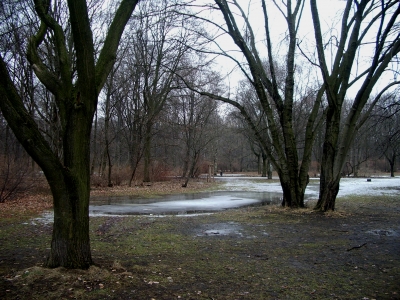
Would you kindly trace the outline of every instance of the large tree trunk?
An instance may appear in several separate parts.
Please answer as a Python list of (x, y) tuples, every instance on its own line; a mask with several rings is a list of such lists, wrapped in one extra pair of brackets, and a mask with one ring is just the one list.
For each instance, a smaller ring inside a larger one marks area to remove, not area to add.
[[(323, 185), (321, 182), (320, 190), (319, 199), (316, 206), (315, 207), (316, 210), (325, 211), (331, 210), (335, 210), (335, 206), (337, 195), (339, 191), (339, 180), (336, 180), (332, 178), (328, 179), (324, 177), (324, 181)], [(321, 175), (321, 181), (322, 179), (323, 175), (322, 177)]]
[(340, 174), (343, 166), (338, 166), (339, 159), (337, 151), (337, 146), (339, 137), (340, 121), (340, 109), (336, 109), (328, 108), (327, 114), (325, 140), (323, 146), (323, 152), (321, 166), (320, 192), (318, 201), (314, 209), (323, 211), (334, 210), (336, 198), (339, 190)]
[[(377, 85), (382, 75), (388, 71), (388, 66), (392, 63), (393, 59), (400, 51), (400, 39), (388, 39), (393, 33), (397, 34), (398, 17), (400, 16), (400, 8), (397, 1), (390, 2), (382, 1), (380, 9), (370, 9), (370, 1), (366, 0), (356, 1), (348, 0), (342, 15), (342, 25), (340, 38), (337, 42), (338, 47), (335, 54), (329, 53), (336, 63), (328, 66), (325, 51), (325, 42), (322, 33), (316, 0), (310, 0), (318, 58), (328, 104), (326, 122), (326, 131), (323, 151), (320, 194), (316, 209), (324, 211), (329, 210), (334, 210), (336, 197), (339, 190), (340, 174), (344, 165), (346, 156), (358, 130), (364, 123), (379, 99), (387, 90), (399, 82), (393, 81), (382, 87)], [(362, 50), (362, 45), (374, 45), (371, 58), (365, 71), (362, 76), (352, 77), (353, 68), (357, 61), (357, 56)], [(348, 91), (351, 86), (359, 87), (356, 95), (350, 103), (351, 107), (344, 121), (339, 139), (340, 119), (343, 104), (348, 95)], [(368, 109), (365, 109), (372, 92), (377, 87), (381, 91), (368, 105)], [(374, 35), (371, 40), (365, 39), (370, 33)]]
[[(92, 263), (89, 234), (89, 215), (90, 179), (90, 137), (92, 123), (92, 119), (94, 111), (89, 111), (83, 106), (75, 106), (69, 112), (69, 116), (65, 130), (63, 140), (63, 150), (64, 156), (62, 169), (58, 166), (57, 170), (45, 168), (43, 170), (48, 180), (53, 195), (54, 211), (54, 221), (50, 255), (47, 262), (47, 267), (55, 267), (62, 266), (68, 268), (88, 268)], [(81, 96), (84, 103), (96, 103), (97, 95), (94, 93)], [(85, 97), (93, 98), (89, 100)]]
[(394, 172), (394, 163), (392, 164), (390, 164), (390, 171), (391, 177), (395, 177)]
[(282, 187), (283, 193), (283, 197), (282, 206), (292, 207), (290, 208), (304, 207), (304, 195), (305, 187), (302, 189), (300, 185), (301, 181), (298, 165), (298, 161), (297, 150), (294, 143), (294, 137), (291, 131), (286, 133), (287, 137), (285, 142), (286, 148), (285, 147), (286, 160), (281, 162), (280, 175), (279, 175)]
[[(0, 105), (2, 112), (17, 138), (29, 154), (43, 170), (52, 191), (54, 210), (54, 227), (50, 253), (47, 263), (48, 267), (88, 268), (92, 262), (90, 251), (88, 206), (89, 206), (90, 178), (90, 134), (93, 111), (89, 112), (82, 106), (73, 107), (70, 111), (63, 136), (63, 163), (55, 154), (48, 143), (43, 137), (33, 119), (28, 117), (22, 101), (12, 83), (4, 63), (0, 60), (1, 67), (0, 72), (2, 80), (0, 86), (0, 94), (2, 98)], [(89, 114), (89, 118), (83, 117)], [(93, 93), (92, 97), (97, 96)]]
[(391, 175), (389, 176), (394, 177), (395, 177), (394, 174), (395, 165), (395, 161), (393, 160), (394, 161), (390, 161), (390, 173)]
[[(294, 182), (290, 180), (290, 176), (286, 173), (278, 172), (283, 193), (282, 206), (290, 207), (293, 208), (304, 207), (304, 192), (301, 191), (298, 187), (298, 183), (299, 182)], [(296, 181), (299, 179), (297, 177)]]
[(89, 267), (92, 263), (90, 247), (88, 207), (89, 207), (89, 192), (87, 176), (82, 176), (65, 171), (64, 177), (50, 183), (53, 195), (54, 203), (54, 222), (50, 253), (46, 265), (49, 267), (57, 267), (62, 266), (66, 268), (76, 268), (85, 269)]

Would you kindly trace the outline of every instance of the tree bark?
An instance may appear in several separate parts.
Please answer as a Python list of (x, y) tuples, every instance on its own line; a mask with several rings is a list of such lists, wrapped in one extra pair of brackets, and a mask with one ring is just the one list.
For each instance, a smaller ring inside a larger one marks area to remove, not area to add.
[(272, 166), (269, 159), (267, 161), (267, 177), (268, 179), (272, 179)]
[(325, 211), (329, 209), (333, 210), (335, 205), (335, 201), (339, 188), (340, 174), (341, 168), (335, 168), (335, 163), (337, 163), (337, 145), (339, 137), (340, 119), (341, 108), (336, 109), (328, 108), (326, 120), (325, 138), (323, 146), (323, 154), (321, 164), (320, 189), (319, 198), (315, 208), (317, 210), (321, 210)]
[(85, 269), (89, 267), (92, 263), (89, 234), (89, 220), (88, 216), (90, 185), (89, 163), (90, 154), (89, 143), (85, 142), (86, 145), (81, 146), (78, 153), (73, 150), (67, 156), (65, 160), (66, 166), (61, 178), (56, 178), (58, 171), (52, 172), (45, 172), (54, 198), (54, 221), (50, 255), (46, 265), (49, 267), (55, 267), (62, 266), (68, 268), (76, 268)]
[(88, 268), (92, 262), (90, 249), (88, 208), (89, 204), (90, 178), (90, 152), (89, 141), (91, 125), (91, 120), (82, 117), (86, 112), (82, 109), (73, 109), (69, 115), (68, 125), (65, 130), (63, 141), (64, 159), (62, 163), (41, 134), (37, 126), (24, 107), (21, 99), (10, 78), (6, 66), (1, 58), (0, 63), (0, 94), (2, 99), (0, 106), (4, 116), (20, 142), (31, 157), (36, 161), (43, 171), (50, 186), (53, 195), (54, 215), (54, 221), (50, 255), (46, 266), (53, 267), (63, 266), (69, 268)]
[(262, 173), (261, 177), (267, 177), (267, 171), (269, 160), (268, 162), (267, 156), (263, 153), (261, 154), (262, 158)]
[[(87, 7), (85, 0), (68, 0), (72, 33), (76, 57), (76, 63), (70, 60), (63, 29), (49, 13), (43, 1), (35, 1), (35, 9), (41, 21), (40, 29), (29, 41), (27, 55), (37, 77), (55, 97), (55, 102), (59, 111), (62, 130), (63, 158), (59, 158), (42, 135), (32, 115), (27, 112), (2, 58), (0, 56), (0, 107), (3, 115), (19, 141), (28, 153), (42, 169), (50, 186), (53, 197), (54, 221), (50, 254), (47, 263), (47, 267), (88, 268), (92, 263), (89, 234), (89, 217), (88, 213), (90, 189), (90, 136), (93, 117), (97, 106), (97, 98), (114, 63), (115, 56), (122, 33), (136, 5), (139, 0), (122, 0), (108, 31), (103, 47), (95, 65), (95, 54)], [(54, 72), (47, 67), (37, 50), (49, 32), (57, 56), (59, 67), (58, 72)], [(76, 66), (76, 79), (72, 74)]]
[(151, 180), (150, 168), (151, 166), (151, 152), (152, 126), (152, 122), (148, 121), (146, 125), (146, 128), (144, 140), (144, 173), (143, 182), (150, 182)]
[(339, 191), (339, 186), (340, 178), (339, 180), (331, 178), (325, 178), (324, 180), (324, 184), (320, 186), (320, 192), (319, 199), (316, 206), (315, 205), (315, 210), (326, 211), (330, 210), (333, 211), (335, 210), (335, 206), (337, 195)]
[(390, 167), (390, 175), (391, 177), (395, 177), (394, 173), (395, 167), (396, 156), (396, 152), (393, 150), (391, 157), (391, 159), (388, 159), (388, 160)]

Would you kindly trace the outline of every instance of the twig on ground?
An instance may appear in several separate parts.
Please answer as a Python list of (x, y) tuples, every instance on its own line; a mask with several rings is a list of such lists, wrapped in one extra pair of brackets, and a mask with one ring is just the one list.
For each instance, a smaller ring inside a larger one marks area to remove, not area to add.
[(350, 251), (356, 249), (358, 249), (366, 245), (368, 243), (364, 243), (364, 244), (357, 246), (355, 246), (346, 250), (346, 251)]

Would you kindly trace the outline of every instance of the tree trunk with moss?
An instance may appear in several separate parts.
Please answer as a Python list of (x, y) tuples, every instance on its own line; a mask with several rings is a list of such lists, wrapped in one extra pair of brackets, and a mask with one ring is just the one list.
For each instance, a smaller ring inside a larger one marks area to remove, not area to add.
[[(95, 60), (95, 53), (87, 6), (84, 0), (68, 0), (69, 15), (74, 45), (73, 53), (69, 53), (65, 31), (53, 17), (50, 11), (50, 2), (36, 0), (35, 9), (41, 23), (38, 32), (30, 38), (27, 52), (28, 58), (38, 78), (54, 96), (60, 119), (63, 151), (61, 158), (55, 153), (41, 133), (35, 120), (27, 111), (16, 87), (13, 82), (3, 58), (0, 59), (0, 108), (10, 127), (19, 141), (44, 172), (53, 196), (54, 220), (50, 254), (47, 263), (47, 267), (88, 268), (92, 263), (89, 234), (89, 213), (88, 215), (90, 188), (90, 138), (92, 122), (97, 105), (98, 96), (114, 63), (114, 59), (123, 30), (138, 1), (134, 0), (123, 0), (120, 5), (110, 26), (99, 57)], [(39, 55), (38, 48), (49, 34), (56, 54), (58, 70), (54, 71), (46, 65), (46, 57)], [(76, 60), (70, 61), (75, 53)], [(72, 75), (76, 68), (76, 77)]]
[(334, 210), (336, 197), (339, 190), (340, 172), (335, 171), (335, 161), (337, 153), (337, 145), (339, 137), (340, 119), (340, 110), (333, 110), (328, 108), (326, 124), (325, 138), (323, 146), (323, 154), (321, 164), (320, 190), (319, 195), (319, 199), (315, 208), (315, 209), (325, 211), (330, 210)]

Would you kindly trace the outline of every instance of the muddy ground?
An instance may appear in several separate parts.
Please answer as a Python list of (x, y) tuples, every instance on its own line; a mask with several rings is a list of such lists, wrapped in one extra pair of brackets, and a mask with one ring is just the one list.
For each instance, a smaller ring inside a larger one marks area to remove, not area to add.
[(338, 199), (336, 212), (324, 214), (314, 212), (310, 209), (290, 210), (275, 206), (266, 206), (237, 209), (211, 214), (192, 216), (163, 216), (94, 217), (90, 220), (92, 253), (95, 264), (88, 270), (46, 269), (42, 267), (48, 253), (52, 228), (47, 224), (34, 219), (45, 207), (35, 210), (1, 207), (0, 230), (0, 299), (400, 299), (400, 208), (398, 196), (367, 197), (354, 196)]

